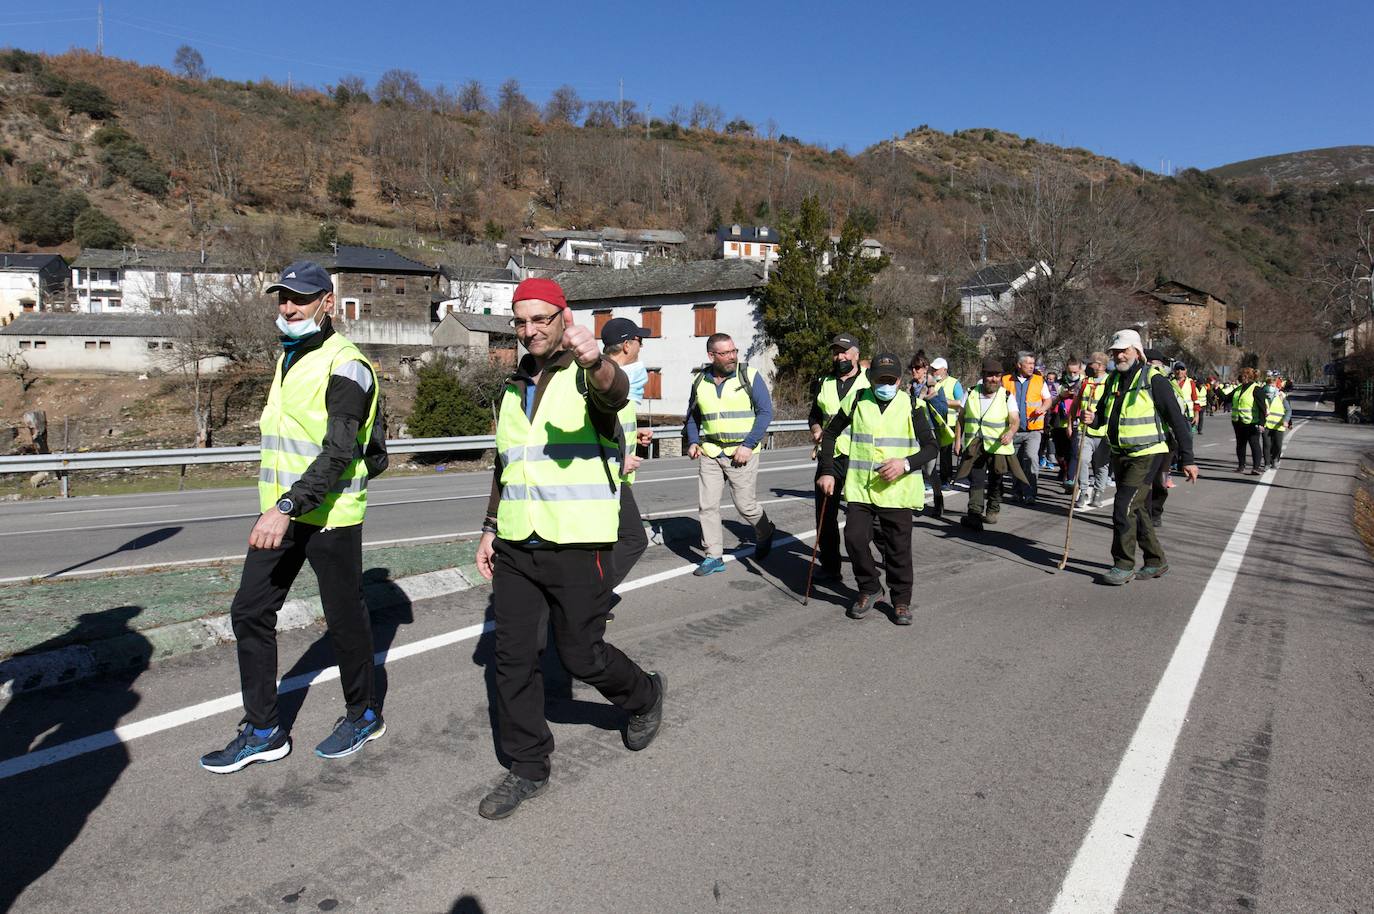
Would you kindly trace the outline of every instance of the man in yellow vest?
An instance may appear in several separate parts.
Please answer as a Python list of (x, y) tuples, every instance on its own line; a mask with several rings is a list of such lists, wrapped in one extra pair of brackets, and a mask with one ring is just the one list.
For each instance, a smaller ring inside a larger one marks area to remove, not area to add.
[(630, 388), (625, 372), (601, 354), (591, 329), (574, 324), (561, 287), (552, 280), (533, 278), (522, 281), (514, 292), (512, 326), (527, 353), (506, 386), (500, 404), (496, 434), (497, 458), (488, 510), (476, 556), (478, 571), (493, 582), (495, 708), (501, 749), (511, 760), (510, 773), (479, 803), (478, 814), (489, 819), (504, 818), (547, 787), (554, 742), (545, 717), (541, 659), (550, 622), (559, 657), (570, 675), (587, 683), (631, 715), (622, 739), (633, 752), (646, 748), (660, 729), (666, 684), (662, 673), (647, 673), (603, 638), (610, 597), (611, 552), (621, 520), (619, 467), (613, 445)]
[[(1075, 509), (1101, 507), (1108, 485), (1108, 469), (1110, 450), (1106, 443), (1105, 430), (1088, 426), (1084, 423), (1078, 466), (1079, 493)], [(1088, 357), (1087, 373), (1082, 383), (1080, 396), (1074, 405), (1074, 415), (1071, 420), (1076, 427), (1082, 414), (1096, 410), (1106, 382), (1107, 355), (1097, 350)]]
[(1017, 459), (1014, 442), (1020, 422), (1018, 403), (1003, 385), (1003, 364), (990, 356), (982, 364), (981, 385), (969, 391), (958, 417), (956, 445), (961, 453), (961, 464), (957, 474), (959, 478), (969, 477), (970, 489), (966, 514), (960, 521), (962, 526), (982, 532), (985, 523), (996, 525), (1000, 511), (1004, 475), (1010, 473), (1022, 483), (1027, 484), (1022, 462)]
[(706, 339), (710, 365), (694, 378), (685, 425), (689, 444), (688, 457), (699, 462), (699, 513), (705, 556), (693, 574), (701, 576), (724, 571), (720, 499), (727, 484), (739, 515), (756, 530), (755, 560), (762, 561), (770, 552), (775, 528), (757, 501), (756, 490), (760, 459), (757, 450), (774, 415), (771, 397), (764, 379), (740, 360), (736, 345), (729, 335), (717, 332)]
[(937, 443), (924, 400), (898, 388), (903, 368), (895, 355), (886, 352), (875, 357), (868, 372), (872, 386), (859, 391), (852, 405), (832, 418), (824, 429), (817, 486), (823, 494), (832, 496), (839, 490), (835, 452), (838, 439), (847, 432), (851, 443), (844, 484), (847, 502), (845, 539), (860, 595), (847, 611), (849, 618), (862, 619), (875, 605), (883, 590), (872, 555), (875, 525), (880, 529), (879, 543), (896, 625), (912, 624), (911, 601), (914, 582), (911, 537), (914, 515), (924, 504), (923, 466), (937, 455)]
[[(820, 379), (816, 386), (808, 421), (813, 441), (819, 447), (826, 426), (838, 413), (851, 411), (856, 396), (869, 386), (868, 375), (859, 369), (860, 350), (857, 337), (842, 332), (832, 339), (830, 349), (832, 359), (830, 375)], [(822, 462), (817, 462), (815, 496), (819, 565), (816, 580), (822, 582), (838, 582), (841, 576), (840, 538), (838, 524), (839, 504), (848, 465), (850, 440), (847, 435), (837, 441), (833, 460), (834, 478), (842, 482), (828, 498), (820, 489), (819, 481), (822, 474)]]
[[(930, 382), (938, 392), (944, 395), (947, 406), (945, 418), (947, 427), (952, 430), (957, 428), (959, 408), (963, 405), (966, 392), (959, 380), (951, 376), (947, 360), (943, 357), (938, 357), (930, 362)], [(954, 477), (954, 443), (940, 446), (940, 479), (944, 493), (951, 491)]]
[(328, 633), (339, 668), (346, 709), (330, 736), (315, 748), (319, 757), (336, 758), (352, 754), (386, 730), (376, 699), (372, 631), (362, 592), (362, 537), (368, 470), (363, 454), (370, 440), (378, 405), (377, 381), (371, 365), (354, 344), (333, 329), (330, 317), (335, 301), (330, 275), (314, 262), (298, 261), (264, 291), (277, 294), (282, 348), (261, 420), (260, 516), (250, 534), (240, 584), (229, 611), (237, 648), (245, 717), (240, 732), (224, 749), (201, 757), (201, 766), (215, 773), (231, 773), (254, 763), (274, 761), (289, 754), (292, 743), (278, 715), (276, 617), (298, 573), (307, 560), (316, 574)]
[[(1169, 459), (1168, 430), (1172, 432), (1183, 474), (1192, 483), (1199, 477), (1194, 457), (1191, 430), (1174, 391), (1165, 376), (1148, 365), (1138, 332), (1124, 329), (1116, 334), (1109, 348), (1116, 369), (1107, 380), (1097, 408), (1084, 413), (1084, 421), (1092, 428), (1105, 430), (1117, 486), (1113, 509), (1112, 568), (1099, 578), (1102, 584), (1122, 585), (1137, 577), (1156, 578), (1168, 573), (1168, 563), (1151, 521), (1151, 484)], [(1135, 561), (1137, 542), (1144, 554), (1145, 565), (1136, 572)]]

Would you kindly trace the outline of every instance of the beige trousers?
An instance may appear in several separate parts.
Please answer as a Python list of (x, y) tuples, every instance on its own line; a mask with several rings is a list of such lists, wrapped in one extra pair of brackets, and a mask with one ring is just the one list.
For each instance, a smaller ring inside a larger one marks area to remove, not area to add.
[(699, 516), (705, 552), (708, 557), (721, 557), (723, 553), (723, 535), (720, 508), (720, 502), (724, 488), (728, 484), (733, 503), (741, 517), (757, 530), (765, 514), (757, 501), (756, 488), (761, 450), (756, 450), (744, 466), (735, 466), (725, 454), (713, 459), (702, 454), (698, 459), (699, 469)]

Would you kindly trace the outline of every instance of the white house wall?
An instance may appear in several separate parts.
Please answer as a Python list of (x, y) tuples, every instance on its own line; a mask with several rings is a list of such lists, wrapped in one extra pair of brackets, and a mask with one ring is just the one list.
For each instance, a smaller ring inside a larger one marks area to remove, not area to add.
[(27, 301), (32, 304), (35, 310), (40, 310), (43, 304), (38, 272), (13, 271), (0, 272), (0, 319), (8, 320), (23, 311), (21, 302)]
[[(174, 351), (163, 347), (175, 343), (161, 338), (127, 337), (40, 336), (32, 337), (0, 335), (0, 352), (20, 354), (35, 371), (84, 372), (145, 373), (155, 369), (170, 371), (179, 370), (174, 360)], [(207, 359), (202, 362), (204, 371), (216, 371), (228, 363), (220, 359)]]
[[(188, 276), (201, 294), (216, 292), (229, 295), (235, 288), (248, 288), (254, 285), (253, 276), (247, 273), (240, 274), (147, 269), (125, 267), (120, 269), (72, 268), (73, 288), (77, 295), (79, 310), (89, 313), (152, 313), (152, 300), (165, 298), (174, 303), (185, 301), (192, 292), (182, 288), (183, 276)], [(157, 275), (166, 273), (166, 292), (157, 291)], [(93, 273), (100, 278), (91, 279)]]

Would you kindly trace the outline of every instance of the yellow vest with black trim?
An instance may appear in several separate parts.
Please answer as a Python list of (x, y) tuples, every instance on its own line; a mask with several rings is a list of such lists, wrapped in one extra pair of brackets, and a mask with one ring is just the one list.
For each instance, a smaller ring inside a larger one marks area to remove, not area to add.
[[(837, 413), (850, 411), (860, 391), (870, 386), (866, 373), (860, 370), (843, 399), (838, 394), (839, 380), (831, 376), (822, 380), (816, 399), (816, 404), (824, 418), (822, 429)], [(850, 432), (847, 428), (836, 440), (834, 451), (835, 456), (848, 456), (850, 452)]]
[[(354, 344), (336, 332), (315, 349), (300, 356), (283, 378), (284, 353), (279, 359), (259, 425), (261, 430), (259, 489), (260, 511), (271, 509), (303, 475), (322, 451), (328, 423), (326, 392), (335, 368), (352, 360), (371, 365)], [(314, 510), (293, 519), (298, 522), (321, 527), (353, 526), (363, 523), (366, 506), (367, 470), (361, 456), (370, 436), (377, 409), (378, 386), (374, 371), (368, 420), (360, 425), (352, 461), (347, 464), (334, 488)]]
[(1194, 416), (1195, 409), (1193, 400), (1188, 396), (1183, 387), (1177, 380), (1171, 377), (1169, 380), (1170, 385), (1174, 391), (1176, 398), (1185, 417), (1191, 420)]
[(715, 383), (710, 377), (710, 370), (703, 371), (695, 383), (696, 401), (700, 417), (699, 433), (701, 450), (708, 457), (713, 459), (721, 455), (732, 456), (751, 431), (755, 420), (752, 398), (746, 385), (753, 383), (753, 373), (741, 364), (734, 374), (725, 379), (718, 394)]
[(1268, 401), (1265, 428), (1272, 430), (1282, 430), (1284, 426), (1284, 403), (1286, 396), (1285, 392), (1280, 391)]
[(1014, 452), (1013, 444), (1003, 444), (999, 438), (1008, 430), (1011, 415), (1009, 407), (1010, 396), (1004, 387), (999, 387), (984, 412), (982, 390), (970, 390), (964, 402), (963, 446), (966, 452), (975, 440), (982, 439), (985, 454), (1006, 455)]
[[(1127, 456), (1136, 457), (1166, 452), (1168, 448), (1164, 424), (1160, 419), (1153, 398), (1151, 382), (1155, 376), (1164, 377), (1159, 371), (1147, 365), (1142, 365), (1131, 387), (1122, 394), (1123, 399), (1117, 419), (1116, 433), (1113, 437), (1108, 419), (1108, 441), (1113, 450)], [(1103, 401), (1109, 411), (1112, 406), (1111, 398), (1117, 396), (1121, 374), (1115, 371), (1108, 378), (1103, 394)]]
[(526, 417), (519, 385), (509, 382), (502, 397), (496, 433), (496, 447), (502, 463), (497, 521), (498, 537), (516, 543), (534, 537), (545, 542), (573, 545), (611, 544), (617, 539), (620, 495), (616, 477), (615, 446), (606, 444), (592, 425), (585, 394), (578, 389), (577, 376), (581, 369), (571, 366), (553, 371), (531, 420)]
[(1231, 396), (1231, 419), (1232, 423), (1256, 425), (1261, 424), (1263, 419), (1258, 413), (1256, 398), (1257, 382), (1252, 382), (1247, 384), (1237, 386)]
[(955, 389), (958, 384), (958, 380), (947, 374), (944, 378), (940, 379), (936, 386), (937, 391), (944, 393), (947, 403), (947, 408), (945, 419), (947, 427), (951, 429), (957, 426), (959, 406), (955, 402)]
[[(1105, 386), (1105, 378), (1085, 378), (1082, 383), (1081, 394), (1081, 409), (1096, 412), (1100, 403)], [(1104, 437), (1107, 432), (1105, 425), (1098, 428), (1094, 428), (1084, 424), (1084, 430), (1089, 437)]]
[[(862, 502), (881, 508), (904, 508), (921, 509), (924, 504), (924, 478), (920, 472), (909, 472), (890, 482), (883, 479), (877, 472), (882, 463), (891, 458), (905, 459), (919, 452), (920, 446), (914, 430), (912, 399), (906, 391), (900, 389), (883, 410), (870, 387), (856, 397), (851, 416), (851, 451), (844, 487), (845, 497), (851, 502)], [(926, 409), (925, 401), (918, 401), (917, 408)]]

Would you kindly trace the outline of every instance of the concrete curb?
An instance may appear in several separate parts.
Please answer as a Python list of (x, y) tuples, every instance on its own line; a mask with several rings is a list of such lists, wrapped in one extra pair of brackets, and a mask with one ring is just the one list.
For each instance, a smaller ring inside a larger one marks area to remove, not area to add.
[[(5, 701), (18, 694), (82, 680), (93, 676), (142, 669), (151, 661), (193, 652), (234, 640), (229, 614), (225, 613), (161, 626), (86, 644), (72, 645), (36, 654), (18, 655), (0, 663), (0, 701)], [(364, 586), (364, 599), (370, 611), (386, 609), (396, 605), (453, 594), (486, 583), (474, 571), (471, 578), (457, 567)], [(288, 600), (278, 614), (276, 630), (285, 631), (307, 627), (323, 620), (323, 610), (318, 596), (301, 600)]]

